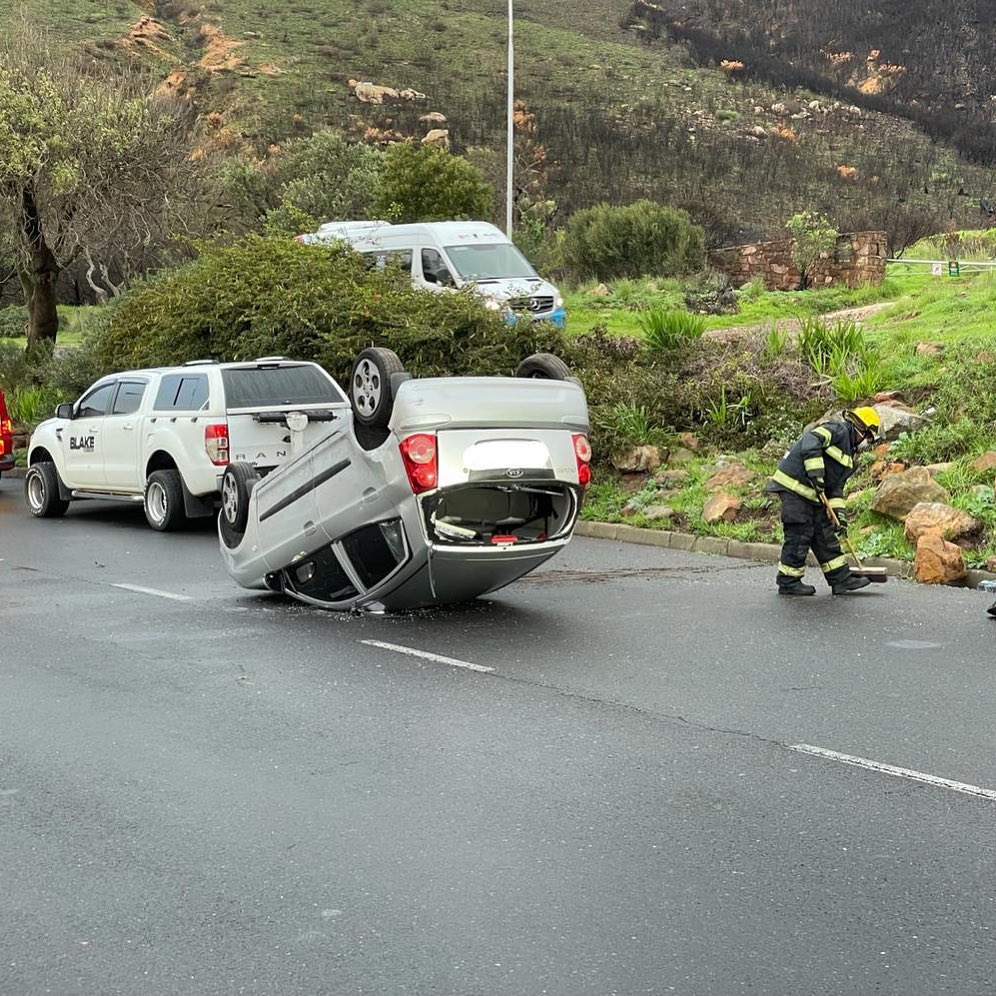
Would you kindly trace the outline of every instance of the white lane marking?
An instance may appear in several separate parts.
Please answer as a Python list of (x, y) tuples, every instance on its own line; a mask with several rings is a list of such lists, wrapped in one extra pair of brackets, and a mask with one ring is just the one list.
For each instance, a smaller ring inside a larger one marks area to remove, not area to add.
[(114, 587), (137, 593), (144, 594), (181, 602), (188, 602), (192, 600), (191, 597), (142, 586), (123, 583), (111, 585)]
[(959, 782), (911, 769), (904, 768), (806, 744), (788, 745), (790, 750), (817, 756), (877, 772), (911, 780), (981, 798), (996, 801), (996, 791), (965, 783)]
[(375, 640), (360, 640), (361, 643), (367, 645), (448, 665), (485, 673), (494, 672), (493, 668), (472, 663), (433, 653)]

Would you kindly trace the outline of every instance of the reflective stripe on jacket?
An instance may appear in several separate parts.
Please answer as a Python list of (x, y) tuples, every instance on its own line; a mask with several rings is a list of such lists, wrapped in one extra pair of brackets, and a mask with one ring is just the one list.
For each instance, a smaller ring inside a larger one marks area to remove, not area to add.
[(814, 482), (823, 477), (825, 494), (834, 508), (845, 508), (843, 496), (844, 485), (856, 468), (857, 433), (847, 422), (834, 420), (823, 423), (806, 432), (783, 457), (771, 479), (770, 490), (790, 491), (814, 503), (819, 501)]

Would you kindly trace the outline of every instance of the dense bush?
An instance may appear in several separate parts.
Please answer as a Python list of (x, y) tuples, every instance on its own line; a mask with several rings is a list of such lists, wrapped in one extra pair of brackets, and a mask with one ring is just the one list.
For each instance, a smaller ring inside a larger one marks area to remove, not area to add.
[(166, 273), (127, 294), (116, 304), (105, 329), (96, 331), (93, 345), (98, 363), (108, 370), (178, 363), (197, 358), (228, 360), (278, 354), (317, 361), (338, 379), (347, 379), (354, 355), (369, 344), (393, 348), (414, 375), (511, 373), (522, 358), (534, 351), (564, 352), (564, 335), (552, 326), (523, 322), (508, 326), (471, 293), (434, 293), (414, 290), (401, 272), (369, 270), (362, 257), (338, 244), (308, 247), (292, 240), (251, 236), (230, 247), (210, 247), (188, 265)]
[(19, 338), (25, 336), (27, 323), (27, 312), (24, 307), (15, 305), (0, 309), (0, 339)]
[(704, 233), (685, 212), (648, 201), (643, 200), (620, 208), (603, 204), (577, 212), (569, 220), (564, 237), (563, 252), (565, 266), (575, 278), (607, 280), (648, 275), (666, 277), (695, 272), (704, 266)]

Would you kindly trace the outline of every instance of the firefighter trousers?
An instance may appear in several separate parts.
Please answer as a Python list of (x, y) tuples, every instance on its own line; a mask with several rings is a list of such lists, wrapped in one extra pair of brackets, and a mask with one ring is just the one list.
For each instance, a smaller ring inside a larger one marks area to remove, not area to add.
[(811, 548), (829, 585), (839, 584), (851, 574), (846, 557), (842, 553), (838, 538), (824, 508), (790, 492), (780, 492), (782, 520), (784, 539), (778, 571), (777, 582), (779, 587), (789, 587), (799, 582), (804, 575), (807, 556)]

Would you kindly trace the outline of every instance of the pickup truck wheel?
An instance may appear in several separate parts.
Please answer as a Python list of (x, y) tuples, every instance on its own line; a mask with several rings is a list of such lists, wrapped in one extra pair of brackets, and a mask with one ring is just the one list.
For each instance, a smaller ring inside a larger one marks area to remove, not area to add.
[(182, 481), (179, 471), (173, 469), (154, 471), (148, 478), (145, 492), (144, 509), (147, 522), (154, 530), (166, 532), (175, 530), (186, 522)]
[(562, 381), (573, 380), (570, 376), (570, 369), (564, 361), (552, 354), (546, 353), (535, 353), (527, 357), (520, 363), (515, 372), (516, 377), (525, 378), (548, 379)]
[(220, 530), (223, 541), (227, 547), (234, 548), (241, 544), (248, 521), (249, 502), (252, 491), (260, 478), (254, 467), (244, 462), (235, 462), (226, 468), (222, 481), (221, 489), (222, 505), (220, 515)]
[(393, 409), (393, 397), (391, 389), (391, 379), (394, 374), (403, 373), (403, 366), (398, 356), (391, 350), (379, 347), (372, 347), (363, 350), (355, 360), (350, 381), (350, 398), (357, 423), (370, 429), (387, 429)]
[(25, 479), (25, 497), (31, 514), (38, 518), (57, 517), (64, 515), (70, 503), (60, 498), (60, 479), (54, 463), (45, 461), (33, 465), (28, 469)]

